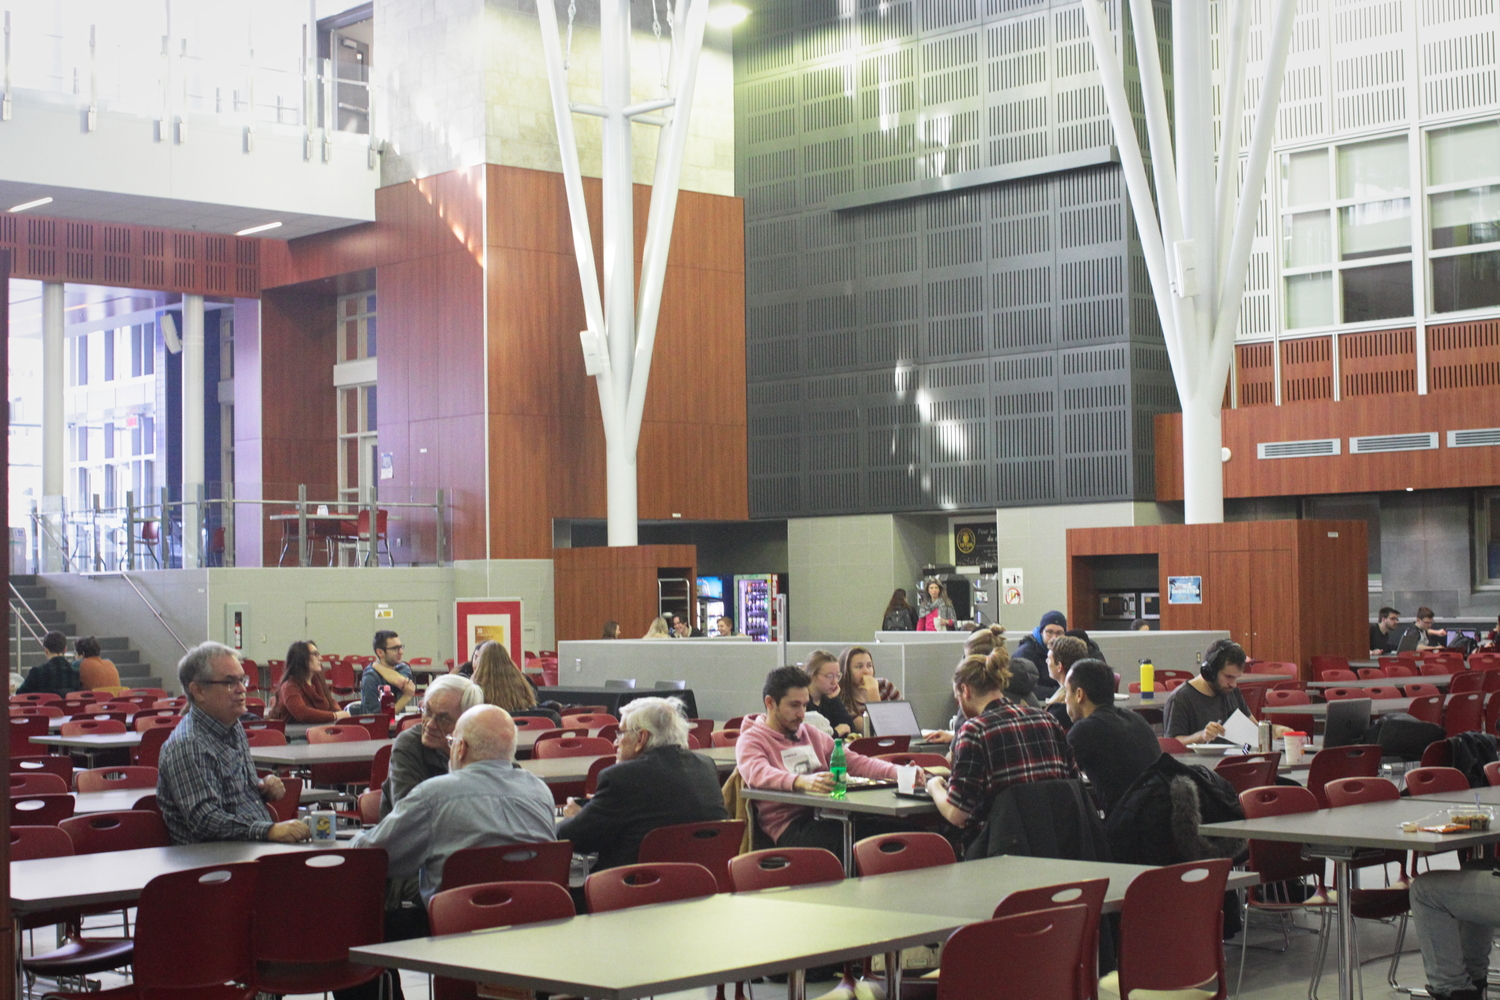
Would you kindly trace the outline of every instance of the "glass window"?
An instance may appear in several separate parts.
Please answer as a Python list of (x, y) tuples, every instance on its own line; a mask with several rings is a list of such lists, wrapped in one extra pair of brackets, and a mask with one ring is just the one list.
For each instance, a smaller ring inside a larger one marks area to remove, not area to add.
[(1438, 313), (1454, 312), (1464, 310), (1500, 306), (1500, 250), (1435, 258), (1431, 261), (1433, 310)]
[(1410, 198), (1402, 198), (1349, 206), (1340, 209), (1340, 237), (1341, 259), (1346, 260), (1411, 252)]
[(1283, 203), (1289, 206), (1311, 205), (1330, 201), (1328, 158), (1326, 148), (1282, 155)]
[(1283, 220), (1283, 234), (1285, 249), (1285, 267), (1296, 267), (1332, 263), (1332, 244), (1328, 211), (1320, 211), (1285, 216)]
[(1500, 119), (1484, 122), (1433, 130), (1428, 133), (1429, 171), (1431, 185), (1442, 185), (1470, 180), (1500, 176)]
[(1407, 157), (1407, 141), (1405, 135), (1345, 146), (1338, 148), (1338, 198), (1343, 199), (1377, 199), (1392, 195), (1405, 194), (1409, 189), (1409, 175)]
[(1413, 316), (1412, 265), (1409, 261), (1392, 264), (1346, 269), (1341, 272), (1343, 292), (1343, 322), (1350, 323)]
[(1286, 279), (1287, 327), (1293, 329), (1328, 325), (1335, 322), (1333, 304), (1333, 275), (1329, 272), (1291, 276)]
[(1443, 249), (1495, 242), (1500, 242), (1500, 185), (1491, 185), (1432, 195), (1430, 199), (1431, 237), (1433, 249)]

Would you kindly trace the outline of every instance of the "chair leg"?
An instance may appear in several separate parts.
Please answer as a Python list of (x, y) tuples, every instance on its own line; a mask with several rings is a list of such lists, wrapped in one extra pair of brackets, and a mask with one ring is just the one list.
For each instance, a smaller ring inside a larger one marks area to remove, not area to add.
[(1393, 990), (1401, 990), (1397, 977), (1398, 966), (1404, 945), (1408, 921), (1408, 914), (1402, 914), (1398, 921), (1398, 932), (1391, 963), (1388, 973), (1388, 982)]
[(1317, 990), (1322, 976), (1323, 969), (1327, 954), (1329, 937), (1327, 922), (1327, 912), (1320, 913), (1320, 938), (1318, 952), (1308, 992), (1308, 1000), (1318, 1000)]
[(1234, 995), (1237, 1000), (1242, 987), (1246, 955), (1248, 948), (1249, 920), (1248, 890), (1242, 906), (1241, 951), (1241, 956), (1238, 975)]

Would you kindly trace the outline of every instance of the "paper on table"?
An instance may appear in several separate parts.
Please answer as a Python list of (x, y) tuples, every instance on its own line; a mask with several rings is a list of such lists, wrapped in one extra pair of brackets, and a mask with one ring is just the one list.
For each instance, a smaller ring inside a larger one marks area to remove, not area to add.
[(1257, 745), (1259, 741), (1259, 732), (1257, 724), (1241, 711), (1237, 710), (1224, 722), (1224, 738), (1235, 744), (1246, 744)]

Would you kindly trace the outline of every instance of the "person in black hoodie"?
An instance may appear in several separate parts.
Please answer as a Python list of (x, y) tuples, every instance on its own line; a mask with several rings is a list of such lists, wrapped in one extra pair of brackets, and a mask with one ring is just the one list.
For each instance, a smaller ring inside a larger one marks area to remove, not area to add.
[(42, 641), (43, 649), (51, 656), (48, 660), (31, 668), (23, 682), (17, 690), (16, 694), (51, 693), (62, 697), (69, 693), (82, 690), (79, 669), (66, 657), (67, 641), (65, 634), (55, 630), (47, 632)]
[(1064, 634), (1067, 628), (1067, 618), (1062, 612), (1053, 610), (1044, 614), (1037, 627), (1020, 641), (1012, 657), (1028, 659), (1037, 669), (1039, 675), (1036, 691), (1039, 697), (1046, 699), (1056, 692), (1060, 685), (1046, 673), (1047, 652), (1053, 641)]

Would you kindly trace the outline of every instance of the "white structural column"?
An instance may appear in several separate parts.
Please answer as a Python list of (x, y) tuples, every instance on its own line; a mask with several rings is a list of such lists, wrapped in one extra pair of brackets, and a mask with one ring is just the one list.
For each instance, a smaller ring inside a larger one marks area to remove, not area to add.
[[(1154, 191), (1137, 138), (1122, 71), (1121, 45), (1110, 28), (1106, 0), (1084, 0), (1083, 4), (1130, 200), (1183, 412), (1183, 468), (1186, 523), (1214, 523), (1223, 521), (1222, 400), (1231, 362), (1259, 200), (1267, 169), (1297, 0), (1218, 0), (1224, 110), (1217, 130), (1213, 120), (1214, 69), (1211, 4), (1206, 0), (1172, 4), (1174, 121), (1169, 121), (1152, 0), (1129, 0), (1155, 186)], [(1252, 3), (1265, 7), (1265, 74), (1250, 145), (1241, 177), (1240, 136)]]
[(204, 364), (204, 300), (202, 295), (184, 295), (182, 300), (181, 407), (182, 483), (183, 487), (182, 546), (182, 568), (196, 567), (200, 563), (202, 511), (194, 502), (199, 497), (205, 474), (204, 403), (205, 399)]
[(65, 411), (66, 369), (64, 284), (59, 282), (46, 282), (42, 288), (42, 327), (43, 333), (42, 384), (42, 514), (49, 522), (51, 534), (43, 533), (39, 543), (44, 571), (54, 572), (62, 570), (62, 554), (55, 540), (61, 540), (64, 526), (60, 513), (65, 486)]

